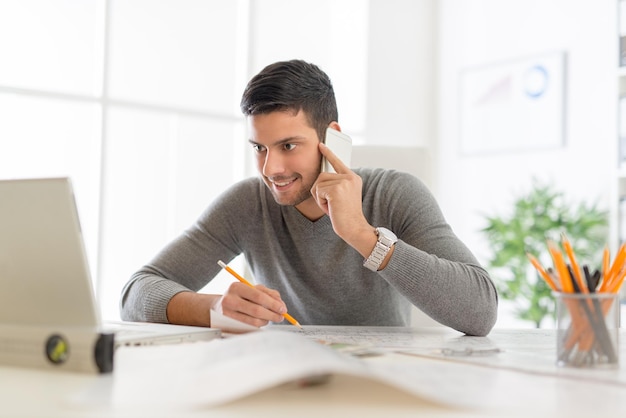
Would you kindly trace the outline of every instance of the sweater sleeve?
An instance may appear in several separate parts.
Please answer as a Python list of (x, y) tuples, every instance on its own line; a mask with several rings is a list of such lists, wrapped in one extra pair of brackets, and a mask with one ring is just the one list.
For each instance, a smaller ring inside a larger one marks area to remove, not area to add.
[(455, 234), (445, 219), (435, 199), (423, 183), (409, 174), (387, 171), (379, 179), (375, 179), (365, 192), (364, 207), (372, 206), (370, 223), (376, 226), (386, 226), (396, 233), (399, 239), (387, 266), (378, 274), (393, 286), (416, 306), (436, 321), (466, 334), (480, 336), (488, 334), (496, 322), (498, 300), (495, 287), (486, 270), (481, 267), (472, 253)]
[(258, 182), (251, 180), (244, 180), (231, 188), (215, 200), (202, 214), (194, 224), (166, 246), (147, 264), (134, 273), (123, 289), (120, 301), (120, 311), (122, 320), (167, 323), (166, 308), (171, 298), (179, 292), (188, 291), (198, 291), (211, 281), (221, 269), (217, 264), (217, 260), (228, 262), (241, 253), (240, 244), (237, 237), (242, 235), (239, 231), (246, 226), (242, 219), (248, 219), (247, 211), (251, 202), (255, 202), (258, 197), (254, 195), (258, 188)]

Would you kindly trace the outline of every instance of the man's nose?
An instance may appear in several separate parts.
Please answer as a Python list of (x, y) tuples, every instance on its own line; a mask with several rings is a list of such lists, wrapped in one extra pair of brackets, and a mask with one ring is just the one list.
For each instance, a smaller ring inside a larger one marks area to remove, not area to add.
[(279, 153), (275, 152), (269, 152), (269, 150), (266, 154), (264, 163), (263, 168), (263, 175), (266, 177), (272, 177), (284, 173), (284, 159)]

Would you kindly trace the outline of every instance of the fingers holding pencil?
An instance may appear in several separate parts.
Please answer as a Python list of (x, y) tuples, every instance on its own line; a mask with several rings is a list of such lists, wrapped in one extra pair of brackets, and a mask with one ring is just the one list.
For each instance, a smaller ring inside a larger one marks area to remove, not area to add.
[(280, 322), (284, 320), (282, 312), (286, 310), (283, 302), (273, 294), (271, 290), (260, 286), (252, 287), (237, 281), (231, 284), (222, 296), (215, 308), (221, 313), (226, 316), (255, 327), (262, 327), (266, 325), (270, 322)]
[[(278, 292), (267, 288), (261, 285), (255, 286), (219, 259), (218, 264), (239, 281), (241, 283), (233, 283), (226, 294), (222, 298), (222, 307), (230, 310), (230, 316), (243, 322), (249, 323), (256, 326), (260, 326), (266, 325), (268, 321), (277, 322), (281, 322), (283, 318), (288, 320), (291, 324), (299, 328), (302, 328), (298, 321), (287, 313), (287, 309)], [(257, 324), (259, 320), (266, 321), (260, 325)], [(229, 314), (226, 310), (224, 314)], [(244, 286), (236, 286), (242, 284)]]

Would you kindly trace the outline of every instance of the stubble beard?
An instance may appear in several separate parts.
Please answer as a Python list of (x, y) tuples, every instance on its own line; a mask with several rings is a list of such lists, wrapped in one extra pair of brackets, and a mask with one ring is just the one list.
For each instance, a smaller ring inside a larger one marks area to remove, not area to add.
[[(319, 174), (319, 172), (314, 176), (314, 180), (307, 184), (302, 183), (300, 186), (300, 190), (298, 190), (296, 195), (290, 198), (279, 193), (274, 190), (274, 186), (272, 182), (266, 177), (263, 178), (266, 185), (269, 189), (273, 197), (277, 204), (284, 206), (296, 206), (310, 198), (312, 198), (311, 189)], [(300, 175), (298, 175), (295, 181), (298, 182), (302, 182), (303, 177)]]

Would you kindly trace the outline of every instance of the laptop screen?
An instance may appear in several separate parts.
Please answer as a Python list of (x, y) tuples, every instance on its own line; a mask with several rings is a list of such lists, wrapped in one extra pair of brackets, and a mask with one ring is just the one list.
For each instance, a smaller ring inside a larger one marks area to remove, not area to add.
[(96, 304), (71, 183), (68, 178), (51, 178), (47, 179), (0, 180), (0, 323), (23, 325), (58, 325), (94, 327), (100, 324), (99, 313)]

